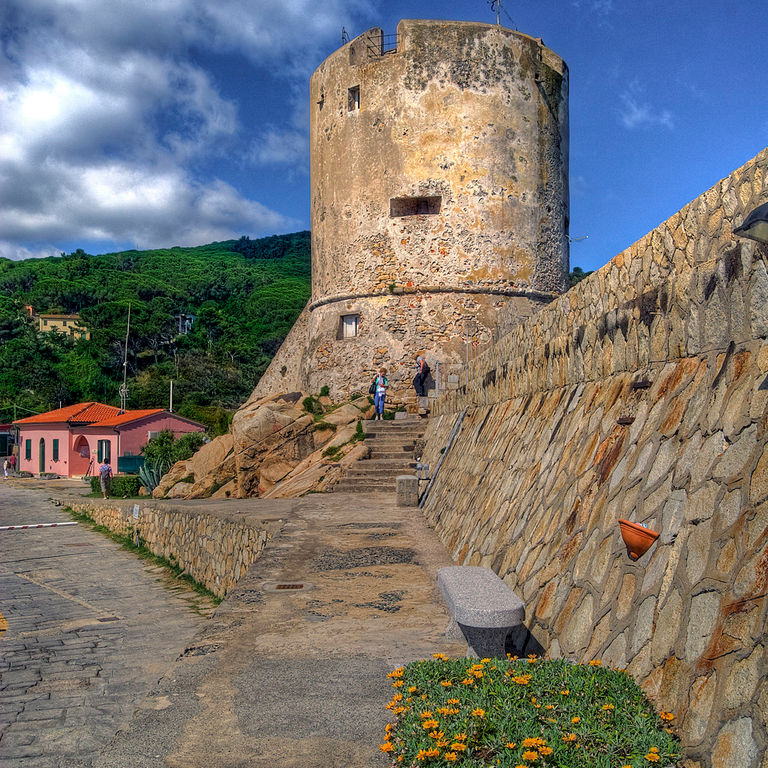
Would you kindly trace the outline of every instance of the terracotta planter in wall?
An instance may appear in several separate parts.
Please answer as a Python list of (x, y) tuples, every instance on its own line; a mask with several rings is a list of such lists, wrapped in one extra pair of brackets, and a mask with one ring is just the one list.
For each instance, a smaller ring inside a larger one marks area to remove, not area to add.
[(632, 560), (636, 560), (646, 552), (658, 537), (659, 533), (643, 526), (624, 519), (619, 519), (619, 523), (622, 537), (627, 548), (627, 552)]

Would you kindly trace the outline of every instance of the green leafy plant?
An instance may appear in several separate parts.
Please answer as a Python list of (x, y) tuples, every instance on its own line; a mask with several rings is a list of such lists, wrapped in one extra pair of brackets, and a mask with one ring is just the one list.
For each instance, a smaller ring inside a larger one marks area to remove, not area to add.
[(139, 477), (144, 488), (150, 493), (158, 486), (162, 477), (171, 466), (162, 460), (156, 460), (154, 461), (145, 461), (144, 465), (139, 470)]
[(321, 416), (324, 412), (322, 404), (314, 396), (310, 395), (302, 400), (302, 406), (304, 410), (311, 415), (316, 416)]
[[(109, 495), (114, 498), (125, 498), (138, 497), (140, 487), (142, 483), (139, 476), (133, 475), (118, 475), (113, 477), (110, 483), (110, 488)], [(90, 482), (91, 490), (94, 495), (101, 495), (100, 485), (100, 481), (98, 476), (91, 478)]]
[(679, 743), (669, 727), (673, 714), (665, 712), (657, 713), (633, 679), (623, 670), (603, 668), (598, 660), (580, 666), (563, 660), (521, 659), (451, 659), (437, 653), (434, 660), (413, 662), (388, 674), (396, 693), (387, 705), (396, 720), (387, 726), (380, 749), (393, 757), (393, 765), (420, 766), (460, 765), (475, 768), (498, 765), (502, 768), (638, 768), (675, 766), (680, 758)]
[(361, 441), (365, 439), (365, 434), (361, 418), (356, 421), (354, 440)]
[(320, 388), (319, 396), (324, 397), (329, 397), (330, 395), (330, 390), (328, 385), (325, 385)]
[(335, 461), (341, 451), (341, 446), (335, 445), (337, 446), (331, 446), (325, 449), (322, 453), (323, 457), (329, 458), (333, 461)]
[(338, 426), (329, 422), (319, 421), (314, 424), (314, 429), (319, 431), (328, 430), (336, 432)]

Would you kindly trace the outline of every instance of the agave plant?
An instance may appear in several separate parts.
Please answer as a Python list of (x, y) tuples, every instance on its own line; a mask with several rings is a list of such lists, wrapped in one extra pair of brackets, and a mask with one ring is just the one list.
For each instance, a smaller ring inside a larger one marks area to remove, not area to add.
[(143, 466), (139, 469), (138, 474), (143, 486), (151, 493), (159, 484), (162, 477), (169, 469), (166, 461), (156, 461), (154, 462), (145, 462)]

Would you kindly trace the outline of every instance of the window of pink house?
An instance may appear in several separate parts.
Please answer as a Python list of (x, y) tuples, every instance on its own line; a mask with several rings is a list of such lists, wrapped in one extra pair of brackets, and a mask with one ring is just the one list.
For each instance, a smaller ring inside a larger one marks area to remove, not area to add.
[(100, 464), (101, 463), (107, 461), (111, 461), (111, 444), (109, 440), (99, 440), (98, 443), (97, 457)]
[(59, 439), (53, 439), (52, 444), (52, 461), (59, 461)]
[(26, 439), (25, 442), (25, 460), (31, 460), (32, 448), (31, 443), (31, 439)]

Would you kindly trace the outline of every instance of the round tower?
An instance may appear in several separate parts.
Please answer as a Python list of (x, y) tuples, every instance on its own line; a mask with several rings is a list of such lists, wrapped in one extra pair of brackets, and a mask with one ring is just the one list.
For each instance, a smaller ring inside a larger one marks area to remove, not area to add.
[(370, 373), (384, 364), (389, 370), (393, 393), (410, 387), (416, 353), (423, 350), (433, 369), (438, 361), (446, 374), (566, 288), (568, 272), (568, 71), (564, 62), (537, 39), (494, 25), (469, 22), (402, 20), (391, 39), (375, 27), (332, 53), (310, 79), (312, 226), (312, 294), (307, 321), (307, 339), (299, 370), (301, 387), (314, 391), (327, 384), (336, 396), (364, 386)]

